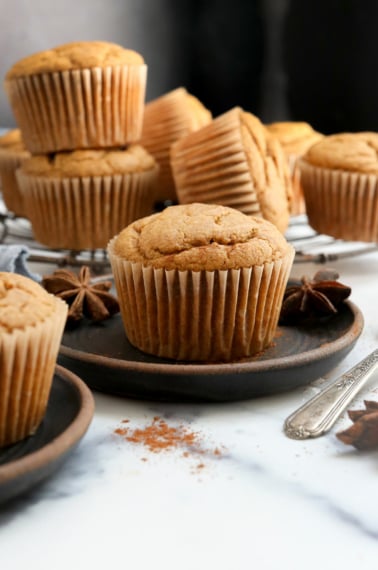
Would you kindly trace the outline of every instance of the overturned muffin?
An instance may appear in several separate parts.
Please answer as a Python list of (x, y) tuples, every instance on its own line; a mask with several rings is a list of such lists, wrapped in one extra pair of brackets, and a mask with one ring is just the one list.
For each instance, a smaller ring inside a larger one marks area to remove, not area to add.
[(298, 164), (298, 159), (305, 154), (308, 149), (314, 144), (323, 138), (324, 135), (314, 130), (311, 125), (305, 122), (295, 121), (282, 121), (265, 125), (269, 132), (279, 140), (287, 158), (291, 175), (293, 188), (293, 196), (291, 204), (291, 215), (297, 215), (305, 213), (305, 204), (302, 187), (300, 181), (300, 170)]
[(47, 293), (40, 285), (28, 278), (12, 273), (0, 272), (0, 441), (0, 446), (12, 444), (34, 433), (44, 417), (50, 392), (55, 365), (67, 315), (67, 306), (65, 302)]
[(289, 220), (290, 203), (292, 190), (287, 161), (278, 140), (271, 136), (257, 117), (237, 107), (219, 116), (208, 125), (179, 139), (171, 148), (171, 163), (179, 202), (183, 204), (198, 202), (224, 205), (235, 208), (247, 214), (261, 216), (276, 225), (282, 233), (286, 230)]
[(378, 133), (372, 132), (361, 132), (359, 133), (344, 133), (326, 136), (322, 140), (311, 147), (300, 161), (301, 178), (305, 196), (307, 213), (310, 225), (317, 231), (340, 239), (357, 241), (378, 242)]
[(109, 239), (134, 220), (152, 212), (158, 168), (154, 159), (140, 145), (130, 145), (127, 150), (79, 150), (71, 152), (34, 156), (23, 163), (17, 175), (36, 240), (51, 247), (76, 250), (87, 249), (106, 248)]
[(142, 56), (138, 53), (113, 43), (98, 41), (82, 41), (64, 44), (45, 51), (32, 54), (16, 62), (8, 71), (5, 78), (5, 87), (15, 118), (22, 131), (26, 147), (34, 154), (38, 154), (85, 148), (99, 148), (123, 146), (138, 141), (141, 136), (146, 85), (147, 69)]
[(154, 156), (160, 167), (156, 197), (156, 201), (163, 201), (168, 200), (177, 201), (177, 197), (170, 162), (170, 148), (173, 143), (183, 136), (198, 129), (207, 124), (212, 120), (211, 112), (195, 97), (184, 88), (180, 87), (161, 96), (149, 102), (145, 106), (143, 129), (140, 144)]
[(271, 343), (278, 321), (282, 300), (294, 255), (294, 251), (274, 225), (263, 219), (249, 216), (229, 207), (194, 203), (169, 207), (162, 212), (136, 221), (111, 240), (108, 248), (125, 330), (130, 342), (141, 350), (158, 356), (187, 361), (229, 361), (251, 356)]

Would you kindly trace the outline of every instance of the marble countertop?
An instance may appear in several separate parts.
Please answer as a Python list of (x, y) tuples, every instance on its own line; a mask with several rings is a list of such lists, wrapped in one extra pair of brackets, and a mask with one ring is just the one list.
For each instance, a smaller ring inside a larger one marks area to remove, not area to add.
[[(350, 354), (326, 377), (287, 393), (230, 404), (179, 404), (135, 401), (95, 393), (96, 410), (92, 424), (78, 447), (57, 472), (39, 487), (0, 508), (0, 567), (5, 570), (26, 568), (42, 570), (116, 568), (137, 570), (158, 569), (276, 570), (283, 568), (316, 570), (334, 567), (346, 570), (371, 569), (378, 558), (378, 451), (360, 452), (340, 442), (335, 433), (351, 424), (345, 412), (329, 433), (317, 439), (298, 441), (287, 438), (283, 432), (283, 422), (290, 413), (311, 396), (378, 346), (378, 306), (376, 300), (378, 256), (377, 252), (327, 263), (339, 271), (341, 281), (353, 287), (351, 299), (364, 313), (365, 325), (362, 335)], [(189, 453), (182, 447), (153, 452), (144, 445), (128, 441), (114, 430), (126, 425), (131, 429), (148, 427), (157, 415), (171, 426), (183, 425), (197, 434), (201, 447)], [(378, 400), (378, 374), (375, 374), (349, 407), (363, 407), (363, 399)], [(294, 264), (292, 276), (313, 275), (319, 264)]]

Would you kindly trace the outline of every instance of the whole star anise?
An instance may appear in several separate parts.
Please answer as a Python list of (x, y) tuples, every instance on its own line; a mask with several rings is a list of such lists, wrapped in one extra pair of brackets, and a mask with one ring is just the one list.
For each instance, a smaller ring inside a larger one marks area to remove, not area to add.
[(304, 276), (296, 283), (287, 287), (285, 293), (280, 315), (280, 324), (286, 325), (302, 323), (305, 321), (311, 321), (330, 316), (337, 313), (339, 305), (351, 294), (351, 288), (337, 281), (339, 274), (333, 270), (326, 269), (317, 272), (312, 279)]
[(366, 450), (378, 448), (378, 402), (374, 401), (364, 401), (365, 409), (359, 410), (349, 410), (348, 414), (351, 420), (354, 422), (350, 427), (343, 431), (337, 433), (336, 436), (344, 443), (355, 447), (360, 450)]
[(66, 269), (61, 269), (54, 271), (52, 275), (43, 276), (42, 284), (47, 291), (65, 300), (69, 304), (68, 321), (75, 322), (81, 320), (84, 316), (93, 321), (103, 321), (119, 311), (119, 305), (117, 300), (109, 291), (112, 285), (111, 281), (104, 281), (91, 283), (91, 276), (89, 266), (82, 266), (78, 275)]

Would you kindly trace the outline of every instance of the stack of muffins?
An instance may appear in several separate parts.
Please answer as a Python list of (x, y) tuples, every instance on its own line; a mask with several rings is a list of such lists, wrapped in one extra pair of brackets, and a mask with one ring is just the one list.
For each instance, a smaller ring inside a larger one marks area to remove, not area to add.
[(142, 130), (147, 71), (143, 58), (136, 52), (108, 42), (78, 42), (63, 45), (25, 58), (17, 62), (8, 72), (5, 79), (5, 88), (26, 147), (32, 156), (23, 163), (17, 174), (24, 202), (24, 210), (31, 223), (36, 239), (49, 247), (75, 250), (105, 248), (109, 239), (131, 221), (152, 211), (158, 168), (155, 159), (138, 143)]

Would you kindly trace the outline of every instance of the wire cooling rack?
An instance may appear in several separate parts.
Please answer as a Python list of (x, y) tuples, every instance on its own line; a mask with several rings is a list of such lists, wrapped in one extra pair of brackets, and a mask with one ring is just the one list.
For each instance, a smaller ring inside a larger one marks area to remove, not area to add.
[[(29, 250), (29, 261), (54, 264), (59, 267), (89, 265), (96, 274), (109, 270), (109, 261), (105, 250), (84, 251), (64, 250), (56, 250), (48, 248), (34, 240), (31, 226), (29, 221), (23, 218), (18, 218), (7, 211), (0, 199), (0, 244), (25, 244)], [(286, 237), (292, 244), (296, 251), (294, 263), (301, 263), (310, 262), (322, 264), (345, 258), (369, 254), (378, 250), (378, 243), (348, 242), (317, 233), (310, 227), (307, 221), (307, 217), (304, 215), (292, 218), (290, 225), (286, 233)]]

